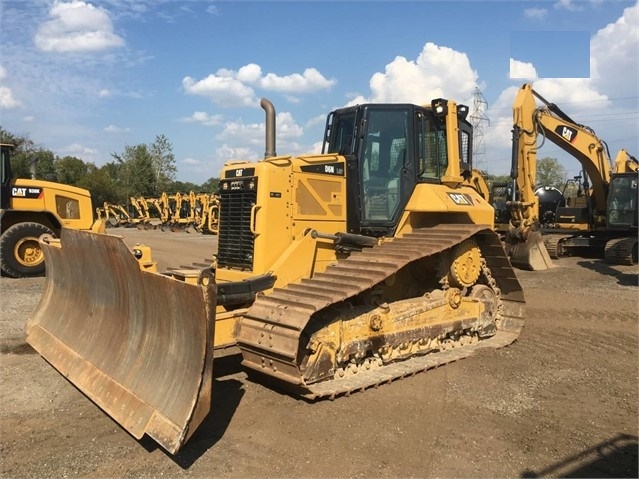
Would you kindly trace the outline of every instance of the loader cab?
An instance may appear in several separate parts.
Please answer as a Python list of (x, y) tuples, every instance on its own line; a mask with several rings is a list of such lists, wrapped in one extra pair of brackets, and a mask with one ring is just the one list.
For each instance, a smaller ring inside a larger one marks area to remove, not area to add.
[(627, 174), (616, 174), (612, 175), (607, 202), (607, 228), (611, 230), (620, 229), (637, 228), (638, 220), (637, 204), (638, 202), (638, 177), (637, 173), (629, 173)]
[[(346, 158), (347, 180), (347, 229), (349, 233), (362, 234), (375, 237), (392, 236), (408, 201), (417, 183), (439, 183), (448, 170), (448, 154), (446, 132), (446, 118), (435, 114), (432, 108), (418, 106), (410, 104), (365, 104), (333, 111), (328, 115), (322, 153), (340, 154)], [(461, 167), (470, 169), (470, 145), (472, 138), (472, 127), (460, 118), (460, 151), (466, 152), (468, 158), (460, 159)]]
[(1, 162), (1, 209), (8, 209), (10, 205), (10, 201), (11, 193), (10, 189), (12, 176), (10, 159), (12, 147), (12, 145), (6, 144), (0, 144)]

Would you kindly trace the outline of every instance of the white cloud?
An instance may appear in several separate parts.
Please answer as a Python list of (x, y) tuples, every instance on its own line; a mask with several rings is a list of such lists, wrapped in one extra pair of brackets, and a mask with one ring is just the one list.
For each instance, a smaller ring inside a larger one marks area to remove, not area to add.
[(189, 117), (185, 117), (181, 119), (182, 122), (189, 123), (199, 123), (205, 126), (216, 126), (220, 125), (223, 119), (223, 115), (210, 115), (206, 112), (196, 111)]
[(384, 73), (378, 72), (373, 75), (370, 81), (371, 97), (367, 99), (360, 95), (351, 100), (349, 104), (363, 103), (367, 101), (378, 102), (410, 102), (420, 104), (430, 103), (432, 98), (455, 98), (462, 102), (471, 99), (477, 80), (477, 73), (472, 69), (467, 55), (447, 47), (441, 47), (431, 43), (426, 43), (422, 51), (414, 62), (398, 55), (391, 63), (386, 65)]
[(626, 8), (621, 16), (616, 22), (609, 24), (597, 32), (591, 41), (591, 77), (595, 85), (602, 90), (610, 93), (617, 97), (636, 97), (638, 89), (639, 67), (639, 34), (639, 2), (633, 6)]
[(509, 78), (514, 79), (527, 79), (529, 80), (537, 78), (537, 73), (535, 68), (532, 63), (526, 62), (522, 62), (511, 58), (510, 63)]
[(106, 98), (111, 97), (113, 93), (111, 90), (105, 88), (98, 90), (98, 97), (102, 98)]
[[(22, 104), (15, 98), (11, 89), (5, 85), (1, 85), (0, 88), (0, 109), (11, 109), (16, 108)], [(6, 69), (2, 66), (0, 66), (0, 80), (4, 80), (7, 76)]]
[(222, 160), (222, 163), (227, 161), (234, 160), (256, 161), (262, 159), (257, 153), (255, 149), (244, 147), (236, 147), (230, 146), (225, 143), (220, 147), (216, 149), (216, 155), (219, 160)]
[(197, 80), (187, 76), (182, 81), (183, 88), (187, 94), (199, 95), (207, 97), (217, 104), (227, 107), (246, 106), (256, 106), (258, 102), (254, 88), (258, 88), (268, 91), (274, 91), (290, 95), (304, 94), (327, 89), (334, 85), (337, 81), (326, 79), (316, 68), (306, 68), (302, 74), (296, 73), (284, 76), (280, 76), (274, 73), (268, 73), (264, 75), (260, 66), (253, 63), (241, 67), (238, 71), (223, 68), (201, 80)]
[(110, 133), (120, 133), (129, 132), (131, 128), (125, 127), (119, 127), (115, 125), (110, 125), (106, 127), (105, 126), (104, 131)]
[(12, 92), (9, 88), (4, 86), (0, 86), (0, 109), (11, 109), (16, 108), (22, 104), (19, 101), (15, 99)]
[(219, 16), (220, 14), (219, 10), (218, 10), (217, 6), (213, 5), (210, 5), (205, 9), (206, 13), (216, 16)]
[(536, 19), (537, 20), (545, 18), (548, 12), (548, 10), (544, 8), (528, 8), (524, 10), (524, 15), (528, 18)]
[(83, 161), (96, 163), (100, 158), (97, 149), (90, 147), (85, 146), (79, 143), (73, 143), (59, 149), (56, 153), (61, 156), (67, 155), (76, 157), (82, 159)]
[(296, 123), (292, 115), (288, 112), (284, 112), (276, 114), (277, 133), (280, 138), (285, 139), (300, 138), (304, 133), (304, 129)]
[(556, 9), (564, 9), (570, 11), (578, 11), (582, 10), (582, 7), (577, 5), (572, 1), (574, 0), (559, 0), (552, 6)]
[[(240, 81), (244, 83), (257, 83), (262, 75), (261, 67), (259, 65), (251, 63), (240, 68), (237, 73), (236, 78)], [(227, 70), (223, 70), (227, 75), (232, 76), (234, 72)]]
[(259, 80), (258, 85), (266, 90), (300, 94), (313, 92), (328, 89), (334, 85), (337, 81), (326, 79), (316, 68), (306, 68), (302, 74), (297, 73), (284, 76), (279, 76), (273, 73), (269, 73)]
[(205, 78), (199, 81), (187, 76), (182, 81), (183, 88), (187, 94), (204, 96), (220, 106), (228, 107), (247, 106), (257, 106), (258, 101), (252, 88), (222, 71), (217, 73), (209, 75)]
[(77, 0), (69, 2), (55, 2), (49, 12), (51, 19), (41, 24), (35, 34), (34, 42), (38, 49), (48, 52), (95, 52), (125, 45), (124, 39), (114, 33), (112, 22), (107, 11), (92, 4)]

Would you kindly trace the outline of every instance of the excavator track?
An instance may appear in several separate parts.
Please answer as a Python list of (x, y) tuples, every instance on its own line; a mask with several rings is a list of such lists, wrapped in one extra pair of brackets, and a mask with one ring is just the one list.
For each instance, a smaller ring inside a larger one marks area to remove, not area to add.
[(604, 253), (604, 260), (608, 263), (624, 265), (632, 265), (637, 263), (637, 237), (625, 237), (613, 239), (606, 243)]
[[(467, 357), (478, 349), (487, 347), (498, 348), (512, 343), (519, 335), (523, 325), (524, 301), (523, 292), (497, 235), (485, 225), (444, 224), (433, 227), (417, 230), (394, 240), (353, 254), (331, 266), (327, 270), (299, 283), (276, 289), (269, 295), (260, 295), (241, 319), (237, 341), (243, 355), (244, 366), (277, 379), (279, 384), (308, 399), (332, 398), (383, 384)], [(306, 346), (302, 333), (318, 313), (359, 294), (386, 280), (411, 262), (441, 253), (472, 237), (479, 244), (492, 287), (498, 295), (500, 316), (495, 335), (471, 344), (451, 344), (448, 349), (431, 354), (419, 355), (384, 364), (370, 362), (360, 367), (356, 373), (306, 384), (301, 364)]]
[(562, 247), (561, 242), (566, 236), (562, 235), (546, 235), (542, 238), (544, 239), (544, 243), (551, 259), (559, 259), (563, 255), (563, 251)]

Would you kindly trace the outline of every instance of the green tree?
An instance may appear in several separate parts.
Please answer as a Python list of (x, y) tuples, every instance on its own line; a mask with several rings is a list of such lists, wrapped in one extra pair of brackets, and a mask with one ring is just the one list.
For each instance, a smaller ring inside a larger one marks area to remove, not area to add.
[(111, 155), (122, 165), (119, 174), (119, 179), (125, 191), (117, 193), (125, 195), (119, 199), (124, 203), (128, 197), (132, 195), (137, 196), (152, 196), (156, 194), (157, 186), (153, 159), (146, 144), (140, 144), (135, 146), (125, 146), (125, 150), (121, 155), (115, 154)]
[(211, 177), (200, 186), (198, 190), (199, 192), (214, 193), (218, 193), (219, 191), (219, 184), (220, 180), (219, 178)]
[(82, 178), (88, 174), (88, 164), (78, 158), (70, 156), (66, 156), (62, 158), (56, 158), (54, 161), (54, 167), (58, 182), (70, 185), (78, 185)]
[(183, 193), (189, 193), (190, 191), (199, 192), (199, 186), (190, 182), (174, 181), (169, 184), (167, 188), (163, 191), (169, 194), (174, 194), (178, 192)]
[(566, 170), (559, 162), (556, 158), (546, 157), (538, 160), (537, 163), (537, 187), (546, 186), (555, 187), (561, 189), (566, 182), (567, 174)]
[(149, 152), (152, 159), (153, 171), (155, 175), (156, 185), (155, 195), (169, 189), (170, 185), (175, 179), (177, 170), (172, 145), (165, 135), (161, 134), (156, 136), (155, 140), (149, 147)]
[(94, 209), (97, 207), (102, 206), (105, 201), (112, 203), (120, 203), (116, 186), (116, 180), (110, 176), (109, 169), (104, 167), (98, 168), (91, 162), (86, 165), (87, 172), (78, 182), (77, 186), (87, 189), (91, 192), (92, 201)]
[(512, 180), (509, 175), (500, 175), (484, 174), (483, 176), (485, 180), (488, 184), (489, 186), (497, 184), (501, 184), (512, 183)]
[(55, 159), (54, 153), (50, 150), (42, 148), (38, 148), (31, 154), (30, 161), (32, 166), (30, 167), (35, 169), (35, 175), (37, 179), (42, 179), (50, 181), (58, 181), (54, 165)]

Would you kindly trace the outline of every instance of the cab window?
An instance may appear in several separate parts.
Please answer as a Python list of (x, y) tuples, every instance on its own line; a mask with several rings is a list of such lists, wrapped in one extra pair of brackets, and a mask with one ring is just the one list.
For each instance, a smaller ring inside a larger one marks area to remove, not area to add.
[(59, 195), (56, 195), (55, 201), (56, 203), (56, 210), (59, 216), (64, 219), (80, 219), (80, 212), (79, 203), (77, 200)]
[(418, 160), (419, 164), (418, 173), (418, 177), (424, 180), (439, 180), (444, 174), (448, 165), (446, 138), (445, 130), (436, 128), (435, 123), (431, 117), (421, 112), (417, 113), (418, 139)]

